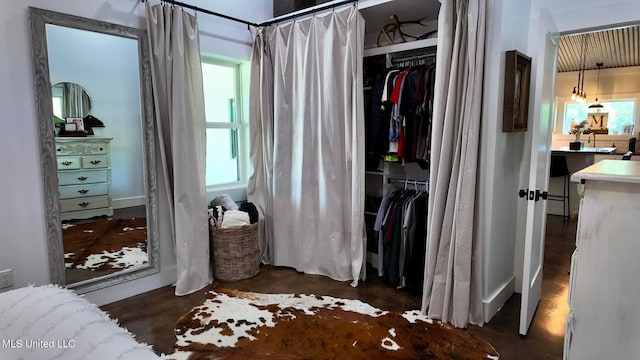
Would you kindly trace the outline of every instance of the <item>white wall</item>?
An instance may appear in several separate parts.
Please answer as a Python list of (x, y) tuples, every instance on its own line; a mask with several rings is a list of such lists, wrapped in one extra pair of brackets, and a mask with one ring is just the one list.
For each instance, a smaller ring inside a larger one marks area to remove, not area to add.
[[(33, 82), (28, 13), (28, 6), (32, 6), (144, 29), (144, 4), (137, 0), (113, 0), (93, 1), (3, 0), (0, 4), (0, 66), (0, 77), (3, 81), (0, 104), (7, 125), (16, 122), (17, 126), (7, 126), (0, 133), (0, 168), (3, 174), (0, 178), (0, 188), (5, 190), (0, 203), (0, 269), (13, 268), (16, 287), (32, 284), (45, 284), (49, 282), (49, 271), (45, 228), (44, 197), (41, 180), (40, 154)], [(175, 258), (172, 241), (167, 235), (167, 225), (166, 200), (160, 197), (160, 257), (161, 273), (87, 294), (89, 299), (100, 305), (169, 284), (175, 281)], [(246, 26), (200, 13), (198, 17), (201, 29), (201, 48), (203, 52), (235, 58), (249, 59), (251, 38)], [(219, 12), (257, 22), (270, 19), (272, 11), (271, 0), (244, 0), (211, 2), (199, 0), (193, 4)]]
[(612, 24), (620, 24), (630, 22), (636, 22), (640, 20), (640, 3), (636, 0), (584, 0), (580, 1), (568, 0), (532, 0), (532, 8), (536, 10), (543, 8), (548, 8), (558, 27), (559, 33), (572, 32), (579, 30), (607, 27)]
[[(598, 70), (589, 70), (585, 71), (584, 89), (588, 96), (588, 101), (591, 102), (596, 95), (596, 88), (600, 98), (604, 95), (610, 95), (630, 93), (640, 93), (640, 66), (632, 67), (605, 69), (600, 69), (599, 83), (598, 87)], [(565, 72), (557, 74), (556, 87), (556, 96), (561, 97), (571, 97), (573, 88), (577, 85), (578, 72)]]

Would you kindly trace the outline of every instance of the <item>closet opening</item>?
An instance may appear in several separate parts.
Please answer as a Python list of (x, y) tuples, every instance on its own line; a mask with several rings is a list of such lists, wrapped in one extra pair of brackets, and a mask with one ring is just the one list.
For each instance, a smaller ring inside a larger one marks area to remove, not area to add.
[(432, 105), (435, 74), (435, 38), (366, 49), (363, 62), (364, 74), (366, 175), (365, 186), (365, 224), (367, 232), (367, 261), (373, 272), (392, 288), (409, 292), (418, 296), (422, 294), (426, 246), (427, 213)]

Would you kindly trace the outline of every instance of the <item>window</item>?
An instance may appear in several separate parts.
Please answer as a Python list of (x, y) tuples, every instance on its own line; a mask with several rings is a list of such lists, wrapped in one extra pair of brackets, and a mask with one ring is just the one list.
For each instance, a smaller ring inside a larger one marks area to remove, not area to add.
[[(608, 113), (608, 123), (609, 135), (623, 134), (623, 127), (626, 125), (634, 125), (636, 117), (635, 113), (636, 103), (636, 99), (611, 99), (600, 103), (604, 106), (599, 112), (604, 113)], [(570, 101), (564, 102), (564, 117), (562, 133), (568, 135), (572, 120), (581, 121), (587, 118), (587, 113), (596, 111), (588, 109), (588, 105)]]
[(246, 183), (249, 158), (246, 146), (247, 140), (248, 124), (243, 120), (242, 111), (243, 86), (241, 80), (241, 64), (203, 57), (202, 63), (206, 124), (206, 184), (208, 188), (238, 185)]

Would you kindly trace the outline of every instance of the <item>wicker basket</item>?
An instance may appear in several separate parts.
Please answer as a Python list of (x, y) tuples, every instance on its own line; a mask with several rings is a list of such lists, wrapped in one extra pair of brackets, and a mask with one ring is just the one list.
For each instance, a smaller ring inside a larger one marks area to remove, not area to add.
[(214, 275), (215, 279), (223, 281), (236, 281), (252, 277), (258, 274), (260, 264), (259, 255), (258, 230), (259, 222), (254, 224), (236, 227), (222, 228), (217, 225), (212, 228), (212, 244), (214, 268)]

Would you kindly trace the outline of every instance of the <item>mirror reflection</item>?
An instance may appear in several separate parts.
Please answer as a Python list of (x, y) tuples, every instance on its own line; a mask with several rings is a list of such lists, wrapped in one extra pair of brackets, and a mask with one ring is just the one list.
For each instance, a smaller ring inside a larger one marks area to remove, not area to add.
[(63, 82), (54, 85), (52, 88), (52, 103), (54, 116), (60, 119), (65, 119), (68, 117), (81, 117), (83, 118), (89, 114), (91, 110), (91, 100), (88, 92), (81, 85), (70, 82)]
[[(57, 133), (55, 140), (60, 213), (64, 256), (66, 285), (79, 284), (98, 277), (135, 270), (149, 265), (147, 233), (147, 203), (142, 125), (138, 43), (136, 39), (128, 38), (62, 26), (47, 24), (46, 28), (50, 82), (56, 84), (52, 88), (52, 107), (56, 122), (63, 121), (64, 131)], [(87, 130), (89, 119), (99, 119), (104, 126), (99, 135), (92, 135)]]

